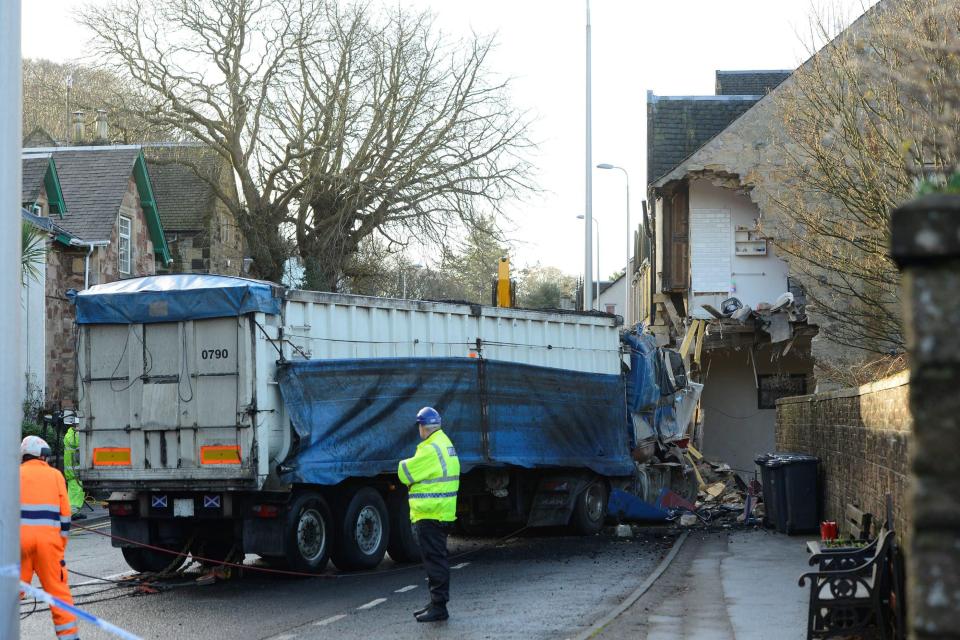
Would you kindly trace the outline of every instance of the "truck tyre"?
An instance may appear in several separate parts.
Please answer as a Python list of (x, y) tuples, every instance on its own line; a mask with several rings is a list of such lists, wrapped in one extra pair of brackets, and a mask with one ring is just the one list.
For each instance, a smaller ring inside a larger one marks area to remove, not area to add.
[[(185, 555), (178, 558), (173, 555), (141, 547), (122, 547), (121, 551), (125, 561), (131, 569), (140, 573), (148, 573), (173, 572), (179, 570), (187, 560)], [(178, 552), (182, 549), (171, 549), (171, 551)]]
[(387, 552), (396, 563), (421, 563), (422, 557), (418, 541), (413, 529), (409, 514), (409, 505), (406, 492), (396, 491), (391, 493), (388, 502), (388, 508), (390, 524), (390, 534), (387, 548)]
[(578, 535), (594, 535), (600, 532), (606, 516), (607, 504), (607, 486), (601, 481), (593, 481), (577, 497), (571, 519), (571, 526)]
[(344, 508), (338, 521), (337, 534), (332, 553), (332, 559), (337, 568), (343, 571), (350, 571), (371, 569), (377, 566), (382, 560), (386, 551), (390, 533), (390, 524), (387, 508), (379, 492), (369, 487), (363, 487), (354, 493)]
[(330, 511), (322, 496), (313, 492), (303, 492), (294, 498), (287, 513), (284, 532), (285, 565), (292, 570), (310, 573), (320, 573), (326, 568), (329, 558), (333, 529)]

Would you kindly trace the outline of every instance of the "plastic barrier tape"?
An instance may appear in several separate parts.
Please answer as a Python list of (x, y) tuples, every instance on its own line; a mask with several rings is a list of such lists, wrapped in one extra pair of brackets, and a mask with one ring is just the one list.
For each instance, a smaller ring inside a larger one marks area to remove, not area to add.
[(102, 629), (107, 632), (125, 640), (142, 640), (141, 638), (91, 614), (65, 602), (60, 599), (53, 596), (40, 589), (21, 581), (20, 586), (21, 591), (25, 592), (38, 600), (67, 611), (75, 615), (80, 619)]

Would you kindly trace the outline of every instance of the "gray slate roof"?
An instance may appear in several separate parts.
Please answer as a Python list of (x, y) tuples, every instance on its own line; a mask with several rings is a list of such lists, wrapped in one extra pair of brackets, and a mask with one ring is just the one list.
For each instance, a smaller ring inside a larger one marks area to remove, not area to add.
[(791, 70), (732, 71), (717, 70), (716, 74), (715, 91), (716, 95), (740, 95), (763, 96), (783, 82), (792, 74)]
[(25, 157), (22, 161), (22, 190), (21, 203), (35, 203), (39, 197), (49, 165), (50, 158), (49, 154)]
[(660, 97), (648, 92), (647, 113), (647, 184), (651, 184), (677, 166), (686, 158), (724, 129), (733, 121), (752, 107), (763, 96), (704, 96)]
[(61, 147), (30, 149), (32, 151), (52, 154), (57, 170), (63, 194), (68, 210), (58, 224), (71, 234), (87, 241), (109, 241), (116, 221), (119, 209), (131, 178), (135, 162), (140, 153), (140, 145), (124, 145), (120, 146), (77, 147)]
[(216, 180), (222, 167), (222, 161), (216, 153), (208, 149), (189, 146), (155, 146), (145, 145), (144, 150), (154, 195), (164, 230), (168, 232), (200, 231), (206, 228), (206, 218), (212, 211), (215, 205), (215, 193), (208, 183), (199, 177), (189, 165), (175, 163), (178, 159), (191, 163), (205, 176)]

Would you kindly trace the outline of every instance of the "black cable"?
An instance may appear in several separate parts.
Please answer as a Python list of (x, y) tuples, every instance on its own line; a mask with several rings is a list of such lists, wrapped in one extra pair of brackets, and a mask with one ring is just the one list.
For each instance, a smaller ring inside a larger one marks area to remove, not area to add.
[[(190, 372), (186, 371), (187, 363), (187, 351), (186, 326), (184, 323), (181, 327), (182, 345), (182, 349), (180, 375), (178, 379), (177, 391), (179, 400), (183, 403), (188, 403), (193, 400), (194, 394)], [(190, 391), (190, 399), (184, 399), (180, 392), (181, 386), (181, 381), (184, 374), (185, 374), (188, 382), (188, 387)]]

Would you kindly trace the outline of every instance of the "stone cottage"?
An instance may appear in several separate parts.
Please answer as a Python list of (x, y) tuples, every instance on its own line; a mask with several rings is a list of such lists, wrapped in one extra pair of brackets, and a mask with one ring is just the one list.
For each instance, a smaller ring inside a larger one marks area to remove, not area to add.
[[(76, 398), (76, 341), (73, 306), (68, 299), (68, 291), (117, 280), (154, 274), (156, 263), (167, 264), (171, 261), (144, 156), (140, 145), (104, 145), (94, 146), (28, 148), (24, 150), (24, 174), (39, 175), (34, 169), (45, 160), (49, 164), (35, 199), (41, 213), (51, 216), (56, 224), (46, 262), (45, 397), (48, 405), (74, 406)], [(46, 177), (51, 171), (55, 172), (60, 190), (56, 198)]]
[(216, 152), (202, 146), (179, 143), (144, 145), (144, 151), (165, 236), (173, 261), (168, 265), (157, 263), (157, 273), (210, 273), (236, 276), (242, 274), (244, 261), (244, 245), (241, 233), (232, 214), (217, 194), (217, 190), (235, 198), (236, 187), (230, 167)]

